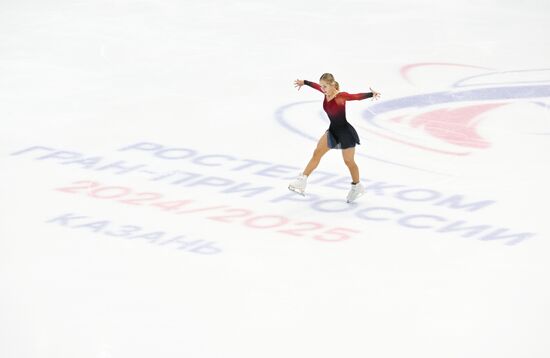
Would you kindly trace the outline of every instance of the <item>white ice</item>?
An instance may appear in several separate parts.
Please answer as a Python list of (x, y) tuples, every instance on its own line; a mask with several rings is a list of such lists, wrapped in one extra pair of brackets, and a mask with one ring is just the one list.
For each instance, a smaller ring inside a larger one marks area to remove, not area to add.
[[(550, 3), (541, 0), (415, 1), (255, 1), (6, 0), (0, 1), (0, 357), (13, 358), (280, 358), (284, 357), (347, 358), (550, 358), (549, 218), (550, 180)], [(344, 202), (352, 179), (339, 150), (329, 151), (309, 178), (305, 198), (288, 191), (287, 186), (305, 167), (329, 122), (322, 108), (323, 94), (305, 86), (298, 91), (292, 83), (298, 78), (317, 82), (324, 72), (333, 73), (344, 92), (381, 92), (381, 99), (347, 102), (347, 118), (362, 138), (354, 154), (366, 194), (350, 205)]]

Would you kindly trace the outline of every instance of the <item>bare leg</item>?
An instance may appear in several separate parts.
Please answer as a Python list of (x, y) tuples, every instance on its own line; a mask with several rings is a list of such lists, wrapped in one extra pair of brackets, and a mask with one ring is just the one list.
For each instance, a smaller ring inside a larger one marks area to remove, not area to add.
[(323, 155), (327, 153), (330, 149), (327, 144), (327, 133), (325, 132), (318, 142), (315, 150), (312, 157), (302, 173), (309, 176), (314, 169), (318, 166)]
[(350, 172), (354, 183), (358, 183), (360, 179), (359, 176), (359, 169), (357, 165), (354, 160), (355, 148), (356, 147), (351, 147), (353, 148), (347, 148), (342, 150), (342, 153), (344, 161)]

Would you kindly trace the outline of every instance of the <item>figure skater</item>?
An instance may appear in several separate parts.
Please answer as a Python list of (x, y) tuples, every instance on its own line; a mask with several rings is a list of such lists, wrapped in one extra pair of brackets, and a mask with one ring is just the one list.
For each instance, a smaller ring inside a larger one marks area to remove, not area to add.
[(345, 107), (346, 101), (355, 100), (360, 100), (368, 98), (378, 99), (381, 94), (373, 90), (369, 93), (350, 94), (346, 92), (339, 92), (339, 84), (335, 80), (333, 75), (329, 73), (324, 73), (320, 78), (319, 84), (305, 80), (295, 80), (294, 85), (299, 89), (305, 84), (325, 94), (323, 104), (323, 108), (331, 121), (329, 127), (319, 140), (311, 158), (304, 171), (293, 181), (289, 185), (289, 189), (300, 194), (305, 196), (304, 192), (306, 187), (307, 178), (318, 165), (322, 157), (330, 149), (342, 149), (342, 153), (345, 164), (349, 169), (352, 177), (351, 188), (347, 196), (347, 202), (351, 203), (360, 196), (364, 194), (365, 190), (360, 182), (358, 165), (354, 162), (355, 145), (360, 143), (359, 137), (355, 129), (347, 120), (345, 114)]

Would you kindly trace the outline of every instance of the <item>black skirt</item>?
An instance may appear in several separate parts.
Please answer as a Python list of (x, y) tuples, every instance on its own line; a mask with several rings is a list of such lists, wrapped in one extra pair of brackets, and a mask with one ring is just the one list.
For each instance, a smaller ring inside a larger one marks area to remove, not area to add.
[(356, 144), (360, 144), (360, 140), (358, 135), (355, 129), (350, 123), (346, 123), (346, 125), (335, 127), (329, 127), (326, 132), (328, 133), (327, 137), (328, 143), (328, 147), (332, 149), (344, 149), (348, 148), (355, 147)]

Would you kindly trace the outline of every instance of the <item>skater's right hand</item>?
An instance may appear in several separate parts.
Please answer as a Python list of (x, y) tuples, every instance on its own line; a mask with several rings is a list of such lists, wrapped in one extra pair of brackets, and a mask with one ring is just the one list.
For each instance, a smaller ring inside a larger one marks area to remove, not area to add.
[(304, 81), (302, 80), (296, 79), (294, 83), (296, 88), (297, 86), (299, 91), (301, 87), (302, 86), (304, 85)]

